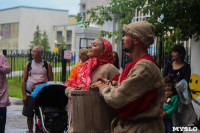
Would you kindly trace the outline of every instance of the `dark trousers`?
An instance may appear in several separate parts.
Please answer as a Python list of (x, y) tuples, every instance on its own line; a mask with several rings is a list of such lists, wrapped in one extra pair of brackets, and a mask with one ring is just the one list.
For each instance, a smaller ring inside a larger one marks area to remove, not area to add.
[(5, 131), (6, 118), (7, 108), (8, 107), (0, 107), (0, 133), (4, 133)]
[(173, 124), (172, 123), (172, 119), (162, 119), (164, 120), (165, 130), (166, 133), (173, 133), (172, 128)]

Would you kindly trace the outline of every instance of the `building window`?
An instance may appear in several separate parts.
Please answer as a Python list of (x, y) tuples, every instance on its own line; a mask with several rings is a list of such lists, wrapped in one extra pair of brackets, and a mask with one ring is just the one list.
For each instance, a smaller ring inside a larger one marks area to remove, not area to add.
[(86, 4), (85, 3), (81, 3), (80, 6), (80, 12), (85, 12), (86, 10)]
[(17, 49), (18, 47), (18, 37), (19, 27), (19, 23), (7, 23), (3, 24), (0, 24), (0, 49)]
[(60, 43), (61, 44), (62, 35), (62, 31), (57, 31), (57, 38), (58, 44), (57, 47)]
[(67, 36), (66, 34), (67, 43), (71, 43), (72, 41), (72, 30), (67, 30)]

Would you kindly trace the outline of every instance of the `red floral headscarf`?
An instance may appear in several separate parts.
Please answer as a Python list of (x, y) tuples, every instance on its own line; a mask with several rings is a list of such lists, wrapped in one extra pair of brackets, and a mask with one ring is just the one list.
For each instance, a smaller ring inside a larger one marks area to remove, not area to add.
[(91, 58), (84, 63), (82, 65), (80, 69), (79, 70), (78, 74), (74, 80), (68, 80), (64, 82), (65, 86), (70, 87), (79, 87), (79, 85), (84, 84), (84, 85), (81, 90), (87, 90), (89, 85), (91, 84), (91, 75), (94, 70), (100, 66), (104, 64), (111, 63), (113, 62), (112, 47), (111, 43), (108, 40), (104, 39), (103, 40), (105, 49), (103, 53), (102, 53), (97, 57), (95, 57)]

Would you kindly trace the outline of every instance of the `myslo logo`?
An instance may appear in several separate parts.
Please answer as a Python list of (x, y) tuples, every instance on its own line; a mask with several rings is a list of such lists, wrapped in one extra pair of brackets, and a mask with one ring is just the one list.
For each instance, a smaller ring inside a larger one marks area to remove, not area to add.
[(199, 129), (196, 127), (171, 127), (173, 128), (172, 131), (197, 131)]

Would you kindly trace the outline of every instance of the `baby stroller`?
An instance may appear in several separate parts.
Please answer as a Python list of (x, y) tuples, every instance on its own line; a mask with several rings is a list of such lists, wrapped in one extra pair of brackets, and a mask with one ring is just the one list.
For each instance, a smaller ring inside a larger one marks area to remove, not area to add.
[(63, 132), (68, 130), (69, 126), (67, 111), (66, 112), (65, 108), (68, 102), (68, 99), (66, 95), (65, 94), (65, 90), (66, 86), (64, 86), (61, 82), (57, 82), (51, 81), (52, 82), (43, 83), (33, 87), (34, 90), (33, 91), (31, 94), (34, 99), (35, 127), (35, 129), (36, 133), (63, 133)]

